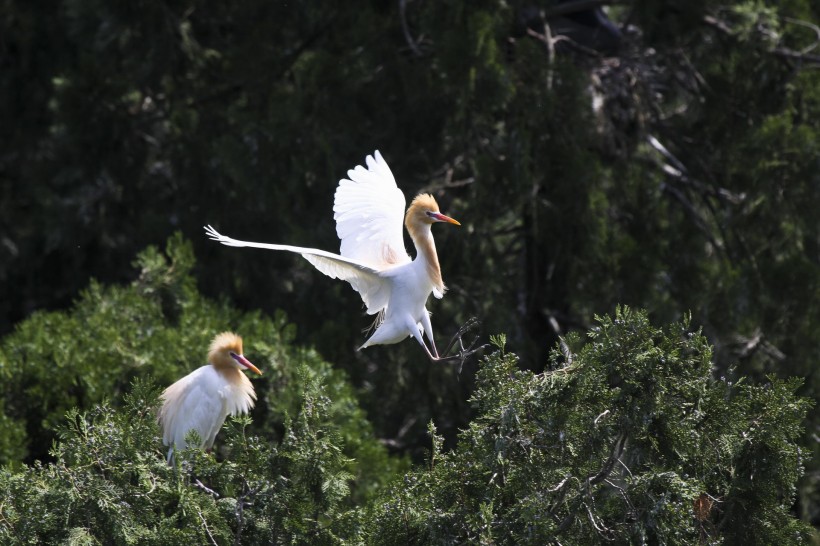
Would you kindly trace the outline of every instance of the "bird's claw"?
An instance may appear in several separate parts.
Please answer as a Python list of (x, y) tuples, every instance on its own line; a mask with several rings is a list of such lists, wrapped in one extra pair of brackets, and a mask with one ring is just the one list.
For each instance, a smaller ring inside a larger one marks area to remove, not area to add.
[[(450, 341), (442, 354), (445, 355), (436, 359), (441, 362), (459, 362), (459, 373), (467, 358), (489, 346), (486, 343), (476, 347), (476, 344), (480, 336), (476, 335), (467, 347), (464, 346), (463, 337), (467, 332), (480, 324), (479, 320), (474, 317), (471, 318), (462, 325)], [(456, 354), (449, 355), (457, 342), (459, 350)]]

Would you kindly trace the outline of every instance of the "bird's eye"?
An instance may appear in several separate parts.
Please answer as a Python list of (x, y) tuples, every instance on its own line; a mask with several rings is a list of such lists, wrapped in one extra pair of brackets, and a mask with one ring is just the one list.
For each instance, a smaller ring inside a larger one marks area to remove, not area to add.
[(238, 356), (235, 352), (231, 351), (229, 353), (232, 358), (236, 359)]
[(425, 211), (426, 215), (430, 217), (434, 217), (435, 213), (431, 211)]

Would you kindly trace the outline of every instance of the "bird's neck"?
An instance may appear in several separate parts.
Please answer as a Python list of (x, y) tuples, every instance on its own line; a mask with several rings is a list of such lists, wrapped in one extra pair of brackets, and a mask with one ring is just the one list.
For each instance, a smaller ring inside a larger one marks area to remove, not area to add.
[(256, 398), (256, 394), (253, 385), (246, 375), (236, 366), (219, 366), (213, 363), (212, 364), (217, 372), (225, 381), (229, 387), (228, 389), (220, 388), (220, 394), (223, 398), (223, 402), (229, 414), (236, 415), (243, 413), (247, 413), (254, 405)]
[(233, 364), (217, 361), (212, 363), (212, 365), (219, 374), (229, 383), (236, 386), (241, 386), (243, 387), (250, 384), (249, 380), (243, 372)]
[(430, 224), (408, 224), (407, 228), (416, 249), (416, 261), (422, 261), (426, 266), (426, 270), (433, 286), (442, 294), (445, 290), (438, 258)]

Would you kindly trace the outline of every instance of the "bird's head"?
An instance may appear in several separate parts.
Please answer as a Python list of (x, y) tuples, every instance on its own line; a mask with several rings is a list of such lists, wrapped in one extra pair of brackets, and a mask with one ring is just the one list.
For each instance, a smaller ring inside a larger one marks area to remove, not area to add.
[(410, 230), (411, 226), (428, 225), (439, 222), (443, 222), (457, 225), (461, 225), (458, 221), (443, 214), (439, 211), (439, 207), (434, 197), (429, 194), (420, 194), (415, 197), (407, 211), (405, 219), (405, 223)]
[(242, 338), (234, 333), (228, 332), (223, 332), (215, 337), (212, 342), (209, 350), (208, 361), (214, 366), (218, 368), (230, 368), (247, 369), (261, 375), (263, 373), (243, 355), (243, 351)]

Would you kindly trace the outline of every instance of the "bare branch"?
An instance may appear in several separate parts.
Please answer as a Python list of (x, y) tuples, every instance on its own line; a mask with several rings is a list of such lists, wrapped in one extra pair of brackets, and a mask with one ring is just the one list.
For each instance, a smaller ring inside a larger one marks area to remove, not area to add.
[(217, 492), (212, 489), (209, 488), (203, 484), (202, 483), (199, 479), (195, 479), (194, 485), (198, 488), (218, 499), (220, 496)]
[(551, 28), (545, 18), (542, 17), (543, 29), (543, 34), (537, 32), (529, 28), (527, 30), (527, 35), (540, 41), (544, 44), (548, 57), (548, 64), (547, 81), (546, 86), (547, 90), (551, 90), (553, 85), (553, 69), (555, 54), (555, 41), (552, 36)]
[(585, 507), (587, 511), (588, 518), (591, 523), (593, 527), (599, 534), (604, 535), (611, 533), (611, 530), (606, 527), (600, 519), (593, 514), (591, 509), (589, 505), (585, 503)]
[(202, 522), (206, 532), (211, 542), (214, 546), (218, 546), (218, 544), (214, 538), (203, 515), (201, 511), (197, 508), (197, 512)]
[[(684, 208), (689, 214), (697, 226), (704, 234), (715, 249), (723, 250), (723, 244), (718, 241), (713, 235), (709, 229), (706, 222), (688, 198), (678, 189), (669, 184), (663, 183), (662, 190), (674, 197)], [(669, 169), (663, 169), (668, 174), (673, 174)]]
[(568, 481), (568, 480), (573, 476), (569, 475), (568, 476), (564, 478), (560, 483), (553, 488), (552, 489), (548, 489), (549, 492), (556, 492), (560, 490)]
[(783, 58), (809, 63), (808, 66), (812, 68), (820, 68), (820, 55), (808, 55), (785, 48), (775, 48), (772, 52), (776, 55)]
[(799, 53), (804, 55), (807, 54), (816, 48), (820, 42), (820, 26), (803, 20), (800, 20), (789, 17), (784, 17), (783, 20), (787, 22), (808, 28), (814, 31), (816, 38), (815, 42), (809, 46), (799, 51)]
[(582, 45), (576, 42), (576, 41), (565, 35), (557, 35), (553, 40), (553, 44), (557, 43), (562, 42), (579, 52), (594, 58), (602, 58), (603, 56), (601, 53), (591, 48)]
[(245, 500), (248, 497), (253, 497), (262, 489), (261, 485), (251, 489), (246, 481), (243, 477), (244, 487), (246, 490), (243, 494), (237, 497), (237, 503), (235, 513), (237, 520), (237, 528), (234, 543), (235, 546), (239, 546), (241, 543), (241, 536), (244, 526), (244, 507), (252, 505), (252, 503)]
[(587, 479), (588, 485), (594, 485), (604, 480), (610, 474), (615, 463), (620, 457), (624, 449), (627, 437), (626, 433), (622, 433), (617, 440), (614, 446), (611, 454), (599, 472), (593, 476)]
[(571, 366), (573, 362), (573, 355), (568, 345), (563, 337), (559, 336), (560, 349), (565, 359), (566, 365)]
[(728, 35), (732, 35), (733, 31), (724, 21), (720, 20), (713, 16), (709, 15), (704, 15), (703, 20), (706, 24), (715, 28)]
[[(586, 506), (585, 498), (591, 494), (591, 486), (599, 483), (607, 479), (613, 468), (615, 463), (619, 461), (625, 447), (627, 438), (626, 432), (622, 432), (613, 446), (610, 455), (596, 474), (590, 476), (582, 482), (578, 490), (578, 495), (575, 500), (574, 507), (562, 521), (556, 530), (555, 536), (559, 535), (568, 529), (571, 525), (576, 514), (576, 510), (582, 506)], [(550, 512), (552, 515), (557, 505), (562, 501), (567, 489), (563, 489)], [(563, 482), (558, 486), (560, 487), (565, 483)], [(599, 528), (593, 524), (597, 530)]]
[(651, 146), (661, 153), (664, 157), (668, 159), (682, 174), (687, 172), (686, 166), (672, 154), (657, 138), (652, 135), (648, 135), (647, 140)]
[(422, 57), (423, 55), (416, 42), (410, 32), (406, 16), (406, 8), (407, 0), (399, 0), (399, 12), (402, 29), (406, 40), (412, 52), (418, 57)]
[[(811, 55), (806, 52), (815, 49), (818, 42), (816, 42), (805, 51), (796, 51), (783, 47), (777, 47), (771, 50), (772, 54), (782, 58), (797, 61), (804, 63), (811, 68), (820, 68), (820, 55)], [(711, 15), (707, 15), (703, 17), (703, 22), (729, 36), (735, 36), (735, 31), (725, 22)], [(815, 28), (815, 25), (800, 21), (810, 28)], [(790, 22), (796, 22), (796, 20), (790, 20)]]

